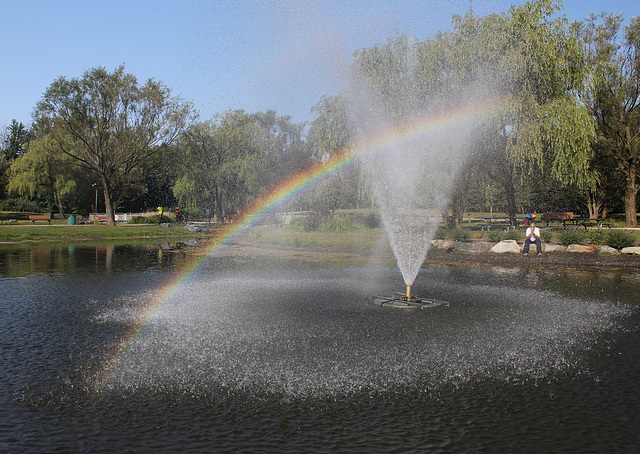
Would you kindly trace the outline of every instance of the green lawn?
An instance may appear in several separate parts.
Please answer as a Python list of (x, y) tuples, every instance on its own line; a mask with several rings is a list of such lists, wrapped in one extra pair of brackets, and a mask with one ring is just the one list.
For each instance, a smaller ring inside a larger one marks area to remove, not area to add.
[(138, 225), (118, 225), (114, 227), (105, 225), (70, 225), (53, 221), (50, 226), (45, 222), (39, 222), (34, 225), (30, 223), (10, 224), (0, 225), (0, 242), (54, 241), (90, 241), (131, 240), (156, 239), (179, 240), (201, 237), (206, 235), (191, 232), (180, 226), (173, 225), (167, 229), (157, 225), (142, 224)]

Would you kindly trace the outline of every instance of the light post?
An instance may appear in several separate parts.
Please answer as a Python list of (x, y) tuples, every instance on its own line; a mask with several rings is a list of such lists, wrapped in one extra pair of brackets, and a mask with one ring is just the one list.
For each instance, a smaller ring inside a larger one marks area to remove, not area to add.
[(98, 192), (97, 183), (93, 183), (92, 186), (93, 187), (95, 188), (95, 197), (94, 212), (97, 216), (97, 206)]

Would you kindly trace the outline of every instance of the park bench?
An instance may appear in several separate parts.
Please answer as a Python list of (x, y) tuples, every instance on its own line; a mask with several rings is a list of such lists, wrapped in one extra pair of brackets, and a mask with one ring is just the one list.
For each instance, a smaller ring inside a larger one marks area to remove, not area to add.
[(51, 215), (33, 214), (29, 215), (29, 217), (33, 224), (37, 221), (46, 221), (50, 224), (52, 217)]
[(547, 221), (547, 226), (549, 226), (549, 221), (554, 220), (561, 221), (564, 228), (568, 225), (574, 228), (584, 227), (586, 229), (593, 227), (601, 228), (606, 226), (610, 229), (612, 224), (602, 219), (592, 219), (585, 217), (574, 217), (574, 212), (551, 212), (542, 214), (542, 219)]
[(548, 212), (542, 214), (542, 219), (546, 221), (548, 227), (551, 220), (552, 221), (561, 221), (564, 227), (566, 227), (566, 221), (572, 220), (574, 216), (574, 212)]

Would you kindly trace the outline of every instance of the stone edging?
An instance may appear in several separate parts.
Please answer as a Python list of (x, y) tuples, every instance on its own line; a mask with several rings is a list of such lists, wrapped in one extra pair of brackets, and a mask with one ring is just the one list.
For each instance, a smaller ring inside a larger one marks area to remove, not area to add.
[[(486, 252), (499, 253), (522, 253), (522, 245), (514, 240), (504, 240), (494, 244), (486, 241), (462, 242), (451, 240), (436, 239), (432, 241), (432, 246), (437, 249), (448, 251), (452, 251), (474, 253), (482, 253)], [(566, 246), (548, 243), (543, 245), (543, 252), (577, 252), (590, 253), (597, 252), (611, 254), (621, 254), (640, 255), (640, 247), (636, 246), (632, 247), (628, 247), (618, 250), (612, 247), (606, 245), (594, 246), (575, 244)]]

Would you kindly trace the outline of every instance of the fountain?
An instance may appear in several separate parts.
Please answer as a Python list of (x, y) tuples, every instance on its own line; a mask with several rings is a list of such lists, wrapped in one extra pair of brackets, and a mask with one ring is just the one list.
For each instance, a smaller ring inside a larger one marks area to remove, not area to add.
[[(377, 204), (381, 212), (382, 220), (406, 287), (406, 293), (388, 297), (377, 297), (375, 303), (385, 306), (403, 308), (423, 308), (439, 306), (435, 300), (412, 297), (411, 287), (425, 258), (443, 212), (446, 210), (453, 184), (471, 144), (470, 137), (477, 123), (460, 121), (459, 110), (476, 112), (482, 110), (470, 106), (466, 91), (461, 92), (457, 100), (433, 98), (431, 110), (419, 106), (415, 100), (425, 95), (416, 90), (414, 68), (416, 63), (410, 40), (404, 68), (400, 68), (405, 80), (393, 89), (393, 99), (381, 96), (365, 76), (355, 72), (347, 95), (350, 121), (364, 168), (368, 175)], [(388, 110), (399, 103), (401, 113), (392, 121)]]

